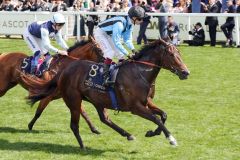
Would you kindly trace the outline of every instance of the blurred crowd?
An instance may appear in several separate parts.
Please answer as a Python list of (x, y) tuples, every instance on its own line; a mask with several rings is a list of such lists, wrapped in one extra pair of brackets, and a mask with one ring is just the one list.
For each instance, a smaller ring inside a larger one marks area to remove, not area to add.
[[(197, 1), (187, 0), (0, 0), (0, 11), (47, 11), (51, 12), (66, 11), (89, 11), (94, 12), (98, 11), (113, 12), (127, 12), (130, 7), (138, 5), (143, 7), (146, 12), (174, 13), (190, 13), (195, 12), (196, 5), (195, 2)], [(240, 0), (227, 0), (227, 5), (223, 5), (221, 0), (201, 0), (198, 4), (199, 12), (204, 13), (240, 13)], [(164, 37), (169, 36), (176, 46), (179, 42), (178, 34), (179, 34), (178, 24), (175, 23), (173, 17), (159, 16), (158, 21), (159, 31), (160, 37)], [(86, 17), (81, 16), (80, 21), (80, 31), (81, 39), (84, 39), (85, 35), (84, 25), (87, 25), (89, 32), (88, 36), (92, 35), (94, 27), (98, 24), (99, 18), (96, 16), (91, 15)], [(226, 37), (226, 45), (232, 46), (233, 41), (232, 32), (235, 26), (234, 17), (227, 17), (226, 22), (220, 27)], [(206, 17), (205, 24), (203, 25), (208, 25), (209, 29), (210, 43), (211, 46), (215, 46), (216, 40), (216, 29), (218, 25), (218, 17)], [(147, 43), (147, 38), (145, 34), (146, 29), (150, 21), (151, 17), (149, 17), (144, 20), (140, 27), (139, 35), (137, 40), (137, 44), (141, 44), (141, 42)], [(78, 32), (76, 27), (78, 22), (75, 19), (74, 36)]]
[[(192, 13), (192, 0), (0, 0), (0, 11), (48, 11), (53, 12), (60, 11), (83, 10), (89, 10), (92, 5), (99, 10), (108, 11), (127, 12), (131, 6), (142, 5), (148, 5), (152, 12), (159, 12), (161, 9), (161, 7), (165, 8), (165, 12), (176, 13)], [(212, 0), (201, 0), (200, 5), (200, 12), (204, 13), (208, 12), (206, 8), (209, 8), (210, 2)], [(222, 8), (222, 0), (214, 0), (218, 7), (218, 13), (225, 11), (225, 8)], [(230, 0), (235, 9), (235, 11), (239, 10), (239, 0)]]

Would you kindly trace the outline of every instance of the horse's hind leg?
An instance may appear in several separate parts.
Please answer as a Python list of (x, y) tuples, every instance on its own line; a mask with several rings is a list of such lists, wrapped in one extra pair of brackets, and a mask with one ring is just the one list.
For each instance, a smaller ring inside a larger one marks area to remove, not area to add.
[(153, 112), (144, 106), (139, 106), (137, 107), (133, 110), (132, 109), (132, 113), (137, 115), (141, 117), (151, 121), (158, 125), (158, 129), (159, 128), (162, 130), (166, 137), (169, 141), (171, 145), (175, 145), (175, 146), (177, 145), (177, 141), (175, 139), (170, 133), (166, 127), (165, 127), (161, 121), (156, 115), (152, 113)]
[(121, 128), (110, 120), (109, 116), (108, 118), (107, 110), (103, 108), (95, 106), (95, 108), (96, 108), (99, 115), (99, 117), (102, 122), (110, 127), (116, 131), (121, 135), (124, 137), (127, 137), (128, 140), (133, 140), (136, 138), (129, 133)]
[(90, 118), (89, 118), (87, 113), (84, 108), (82, 104), (81, 106), (80, 111), (80, 113), (83, 117), (87, 123), (91, 131), (96, 134), (100, 134), (100, 133), (95, 127), (90, 120)]
[(32, 130), (33, 127), (38, 118), (40, 117), (43, 111), (47, 106), (52, 99), (52, 98), (48, 96), (48, 97), (45, 98), (41, 100), (36, 111), (34, 116), (30, 123), (28, 125), (29, 130)]
[(2, 80), (4, 79), (0, 79), (0, 97), (4, 96), (8, 90), (12, 88), (18, 84), (15, 83), (10, 83), (9, 80), (6, 79)]

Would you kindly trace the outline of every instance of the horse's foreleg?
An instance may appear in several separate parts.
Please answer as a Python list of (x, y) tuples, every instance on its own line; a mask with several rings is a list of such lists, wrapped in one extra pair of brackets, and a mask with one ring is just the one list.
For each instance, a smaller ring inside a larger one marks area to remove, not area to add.
[[(71, 114), (71, 118), (70, 127), (79, 144), (81, 149), (84, 149), (83, 141), (82, 141), (79, 130), (79, 126), (80, 112), (81, 108), (80, 110), (79, 104), (80, 106), (82, 102), (81, 96), (78, 92), (70, 90), (66, 90), (68, 91), (63, 92), (63, 99), (65, 103), (69, 109)], [(72, 97), (78, 97), (80, 98), (76, 98), (72, 99)]]
[(97, 111), (99, 115), (99, 117), (101, 121), (102, 122), (110, 127), (116, 131), (121, 135), (124, 137), (127, 137), (128, 140), (134, 140), (135, 138), (135, 137), (126, 131), (119, 127), (119, 126), (112, 122), (108, 116), (107, 111), (106, 109), (102, 108), (99, 107), (99, 108), (96, 106)]
[(147, 102), (147, 107), (153, 112), (151, 113), (157, 114), (161, 116), (161, 119), (163, 123), (164, 124), (167, 119), (167, 113), (160, 109), (152, 102), (152, 98), (148, 97), (147, 101), (148, 103)]
[[(161, 117), (162, 122), (164, 125), (167, 119), (167, 113), (160, 109), (152, 102), (152, 98), (148, 97), (148, 101), (147, 106), (151, 111), (154, 115), (155, 114), (162, 116)], [(161, 129), (159, 128), (154, 131), (151, 130), (146, 133), (147, 138), (148, 137), (151, 137), (156, 135), (160, 135), (161, 133)]]
[(84, 108), (82, 104), (81, 106), (80, 111), (80, 113), (83, 117), (87, 123), (92, 132), (96, 134), (100, 134), (100, 133), (94, 126), (90, 120), (87, 113)]
[(71, 118), (70, 127), (74, 134), (80, 146), (80, 148), (82, 148), (83, 150), (84, 146), (79, 132), (79, 124), (80, 114), (80, 110), (76, 108), (73, 108), (69, 107), (70, 109), (71, 114)]
[(154, 114), (153, 114), (151, 110), (150, 110), (144, 106), (140, 106), (136, 107), (133, 111), (132, 109), (132, 113), (137, 115), (141, 117), (151, 121), (158, 125), (158, 129), (159, 127), (161, 131), (162, 130), (166, 137), (169, 141), (171, 145), (175, 145), (175, 146), (177, 145), (177, 141), (175, 139), (164, 125), (160, 119)]
[(43, 111), (47, 106), (52, 99), (52, 98), (48, 96), (48, 97), (45, 98), (41, 100), (36, 111), (34, 116), (30, 123), (28, 125), (29, 130), (32, 130), (33, 126), (37, 120), (41, 115)]

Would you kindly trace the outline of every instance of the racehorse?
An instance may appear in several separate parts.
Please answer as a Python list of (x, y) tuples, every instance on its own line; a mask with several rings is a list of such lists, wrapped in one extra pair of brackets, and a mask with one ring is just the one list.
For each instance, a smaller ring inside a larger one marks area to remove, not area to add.
[[(152, 137), (159, 134), (162, 130), (166, 137), (169, 141), (171, 145), (177, 145), (177, 141), (170, 133), (161, 120), (151, 108), (147, 107), (148, 97), (149, 91), (152, 83), (156, 78), (161, 68), (166, 69), (176, 74), (181, 80), (186, 79), (190, 73), (186, 66), (182, 60), (179, 51), (175, 46), (160, 39), (155, 41), (152, 43), (147, 45), (140, 50), (140, 57), (133, 61), (129, 60), (125, 61), (120, 65), (114, 89), (117, 99), (117, 101), (120, 107), (119, 111), (129, 111), (134, 114), (153, 122), (158, 126), (154, 132), (150, 131)], [(71, 122), (70, 127), (74, 134), (81, 148), (84, 148), (83, 142), (79, 133), (79, 126), (80, 110), (79, 106), (82, 102), (83, 99), (93, 104), (97, 111), (101, 121), (129, 140), (133, 140), (135, 137), (111, 121), (105, 109), (113, 109), (110, 95), (106, 92), (98, 92), (94, 89), (85, 85), (85, 78), (92, 72), (96, 72), (93, 66), (97, 66), (97, 63), (79, 60), (72, 63), (60, 74), (58, 79), (54, 79), (50, 81), (45, 91), (37, 95), (28, 98), (34, 103), (45, 97), (52, 96), (53, 93), (60, 93), (71, 114)], [(148, 137), (149, 130), (146, 135)]]
[[(87, 41), (83, 41), (78, 43), (77, 43), (68, 49), (69, 56), (63, 56), (59, 55), (53, 56), (53, 59), (48, 71), (43, 74), (43, 80), (44, 78), (46, 82), (47, 81), (49, 80), (59, 72), (65, 68), (68, 64), (76, 60), (77, 59), (89, 60), (97, 62), (102, 61), (103, 61), (103, 58), (101, 54), (101, 50), (98, 48), (96, 43), (92, 41), (93, 42)], [(27, 55), (23, 53), (14, 52), (12, 53), (0, 55), (0, 75), (1, 73), (0, 80), (0, 97), (4, 95), (8, 90), (19, 84), (28, 90), (28, 85), (22, 80), (20, 71), (21, 69), (21, 65), (24, 59), (28, 57)], [(34, 117), (28, 126), (30, 131), (32, 128), (35, 122), (40, 116), (42, 112), (50, 101), (53, 100), (46, 99), (42, 99), (37, 109)], [(84, 118), (88, 124), (93, 133), (99, 133), (95, 128), (89, 119), (86, 112), (85, 111), (83, 105), (81, 108), (81, 113)]]

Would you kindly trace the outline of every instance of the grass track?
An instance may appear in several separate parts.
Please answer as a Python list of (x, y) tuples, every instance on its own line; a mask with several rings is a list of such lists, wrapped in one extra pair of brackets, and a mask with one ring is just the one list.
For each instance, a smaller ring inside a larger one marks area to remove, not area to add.
[[(58, 100), (51, 103), (37, 122), (32, 132), (27, 131), (27, 125), (33, 116), (35, 111), (36, 107), (30, 108), (25, 102), (24, 97), (27, 96), (27, 92), (18, 86), (8, 92), (5, 96), (0, 98), (0, 159), (25, 159), (36, 159), (73, 160), (77, 159), (86, 160), (126, 160), (130, 159), (173, 160), (195, 160), (199, 159), (210, 160), (236, 160), (240, 159), (240, 124), (239, 119), (240, 111), (240, 91), (239, 86), (240, 78), (239, 74), (240, 68), (240, 50), (236, 48), (207, 47), (193, 47), (181, 46), (180, 49), (184, 60), (191, 72), (189, 79), (185, 81), (181, 81), (174, 75), (167, 71), (162, 70), (157, 79), (155, 103), (168, 113), (167, 127), (177, 139), (179, 144), (178, 148), (172, 148), (163, 135), (150, 138), (145, 138), (144, 136), (147, 130), (157, 128), (152, 123), (128, 113), (121, 113), (116, 116), (111, 111), (110, 114), (112, 120), (134, 135), (137, 139), (133, 142), (129, 142), (114, 131), (103, 124), (99, 120), (96, 112), (90, 104), (84, 103), (89, 114), (92, 120), (102, 133), (100, 136), (91, 134), (85, 122), (81, 118), (80, 123), (80, 132), (87, 150), (83, 152), (79, 150), (77, 142), (70, 129), (70, 114), (62, 100)], [(0, 39), (0, 52), (25, 51), (30, 54), (30, 52), (24, 42), (18, 39)]]

